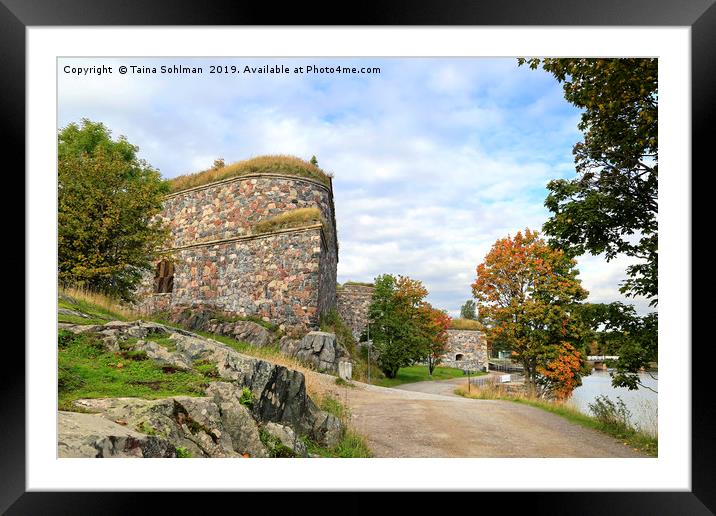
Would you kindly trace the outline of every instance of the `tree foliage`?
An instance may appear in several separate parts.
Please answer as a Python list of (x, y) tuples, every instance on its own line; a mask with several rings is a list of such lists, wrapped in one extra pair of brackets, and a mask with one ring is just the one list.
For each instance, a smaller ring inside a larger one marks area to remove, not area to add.
[(548, 185), (549, 193), (544, 205), (554, 214), (544, 226), (544, 231), (552, 238), (555, 245), (576, 255), (604, 253), (608, 261), (620, 254), (638, 258), (639, 262), (626, 268), (627, 278), (619, 288), (627, 296), (646, 296), (654, 307), (657, 303), (658, 286), (657, 267), (658, 263), (657, 202), (658, 180), (658, 59), (565, 59), (518, 59), (520, 65), (527, 63), (533, 69), (541, 67), (562, 83), (566, 100), (583, 110), (578, 128), (584, 133), (584, 140), (573, 147), (578, 178), (553, 180)]
[(369, 307), (369, 330), (377, 356), (378, 365), (388, 378), (394, 378), (401, 367), (406, 367), (418, 361), (428, 360), (431, 374), (447, 341), (447, 329), (450, 319), (445, 313), (435, 309), (424, 300), (428, 293), (420, 281), (405, 276), (385, 274), (375, 278), (372, 301)]
[(157, 172), (137, 156), (138, 148), (122, 137), (113, 141), (110, 131), (102, 124), (83, 119), (80, 126), (72, 122), (58, 133), (58, 269), (61, 282), (87, 288), (131, 300), (133, 290), (141, 278), (142, 271), (151, 269), (167, 239), (169, 232), (153, 218), (161, 211), (163, 195), (168, 192), (168, 187)]
[(460, 310), (461, 318), (466, 319), (473, 320), (477, 320), (476, 305), (474, 300), (469, 299), (462, 305)]
[(611, 373), (613, 386), (626, 388), (634, 390), (641, 386), (645, 387), (640, 380), (639, 371), (648, 368), (650, 363), (658, 361), (657, 313), (652, 313), (640, 317), (632, 306), (617, 302), (606, 304), (585, 303), (579, 306), (579, 316), (592, 333), (590, 340), (594, 343), (593, 354), (604, 355), (615, 355), (620, 357), (616, 363), (615, 371)]
[(498, 341), (513, 351), (513, 358), (523, 365), (527, 383), (533, 388), (541, 387), (544, 394), (563, 396), (581, 383), (581, 375), (584, 371), (583, 353), (585, 329), (580, 320), (575, 314), (576, 305), (588, 295), (577, 277), (576, 262), (562, 251), (552, 248), (534, 231), (526, 229), (524, 234), (519, 231), (515, 236), (498, 239), (477, 269), (477, 278), (471, 287), (480, 312), (488, 322), (487, 333), (491, 341)]
[(424, 342), (425, 352), (429, 373), (432, 376), (434, 370), (442, 361), (442, 357), (447, 351), (448, 333), (447, 331), (450, 326), (451, 318), (446, 312), (432, 307), (429, 303), (424, 303), (419, 309), (421, 314), (420, 321), (420, 327)]

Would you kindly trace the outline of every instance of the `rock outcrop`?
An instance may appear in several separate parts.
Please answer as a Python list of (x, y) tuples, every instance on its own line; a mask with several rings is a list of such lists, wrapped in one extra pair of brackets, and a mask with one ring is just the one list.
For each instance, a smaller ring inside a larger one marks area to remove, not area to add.
[(176, 457), (176, 447), (165, 438), (145, 434), (109, 420), (99, 415), (60, 411), (58, 415), (59, 419), (58, 454), (60, 458), (73, 457), (91, 457), (102, 458), (125, 457)]
[[(319, 409), (306, 393), (304, 374), (267, 361), (241, 354), (225, 344), (185, 331), (150, 322), (139, 321), (125, 322), (116, 321), (101, 325), (82, 325), (60, 324), (61, 328), (77, 333), (95, 333), (108, 349), (143, 351), (148, 358), (180, 370), (191, 370), (199, 364), (215, 363), (217, 380), (208, 385), (205, 397), (179, 396), (157, 400), (125, 398), (78, 400), (74, 406), (98, 413), (109, 421), (126, 423), (126, 429), (161, 437), (176, 447), (186, 448), (193, 456), (226, 457), (248, 454), (253, 457), (267, 456), (265, 448), (259, 440), (259, 430), (270, 422), (291, 429), (295, 438), (305, 436), (323, 446), (332, 447), (340, 440), (344, 428), (336, 417)], [(243, 405), (240, 401), (244, 387), (251, 391), (254, 400)], [(291, 441), (287, 431), (276, 436), (282, 440)], [(300, 444), (285, 444), (300, 453)], [(332, 356), (328, 351), (321, 355), (322, 347), (317, 354), (326, 358)], [(150, 339), (159, 335), (161, 344)], [(61, 424), (61, 438), (64, 431)]]
[(74, 403), (75, 407), (94, 412), (115, 423), (120, 422), (130, 429), (158, 436), (179, 448), (185, 449), (193, 457), (237, 457), (245, 455), (252, 457), (268, 457), (267, 452), (259, 437), (259, 426), (248, 408), (239, 403), (241, 391), (236, 385), (222, 382), (211, 383), (207, 390), (208, 397), (196, 397), (180, 396), (155, 400), (148, 400), (136, 398), (114, 398), (78, 400)]
[(344, 347), (337, 343), (335, 334), (317, 331), (313, 331), (308, 333), (299, 341), (285, 337), (280, 340), (280, 348), (283, 353), (296, 358), (311, 365), (320, 371), (325, 371), (333, 373), (338, 373), (338, 364), (343, 360), (349, 360), (350, 356), (348, 352)]
[(272, 343), (272, 334), (262, 325), (252, 321), (244, 320), (226, 320), (217, 313), (203, 308), (190, 309), (184, 308), (173, 312), (171, 316), (172, 321), (185, 327), (230, 337), (242, 342), (246, 342), (258, 347), (263, 347)]

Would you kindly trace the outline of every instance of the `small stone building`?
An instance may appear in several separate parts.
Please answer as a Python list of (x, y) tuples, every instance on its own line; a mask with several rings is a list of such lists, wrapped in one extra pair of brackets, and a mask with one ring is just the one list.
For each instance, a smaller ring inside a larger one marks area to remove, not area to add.
[(332, 183), (332, 179), (315, 166), (296, 158), (263, 157), (227, 166), (229, 172), (235, 169), (237, 173), (210, 176), (223, 178), (179, 189), (166, 196), (162, 216), (171, 230), (171, 257), (158, 263), (155, 272), (146, 276), (138, 292), (140, 310), (151, 312), (180, 310), (186, 307), (207, 307), (240, 316), (260, 318), (287, 328), (316, 328), (320, 314), (335, 307), (338, 251)]
[(489, 357), (487, 343), (484, 332), (477, 330), (455, 329), (449, 329), (448, 334), (447, 353), (443, 356), (442, 365), (450, 367), (463, 368), (468, 368), (479, 371), (488, 369)]

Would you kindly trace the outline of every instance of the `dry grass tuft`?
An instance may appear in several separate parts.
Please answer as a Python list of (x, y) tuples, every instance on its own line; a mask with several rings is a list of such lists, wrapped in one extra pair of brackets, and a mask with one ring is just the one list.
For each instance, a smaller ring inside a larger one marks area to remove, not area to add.
[(347, 281), (342, 284), (342, 285), (338, 284), (336, 288), (341, 288), (347, 286), (357, 286), (374, 287), (374, 283), (370, 282), (351, 281)]
[(452, 319), (450, 325), (450, 329), (467, 330), (481, 331), (484, 330), (483, 325), (479, 322), (475, 320), (457, 318), (459, 319)]
[(300, 208), (284, 212), (268, 219), (263, 220), (254, 225), (252, 232), (255, 234), (267, 233), (285, 229), (295, 228), (320, 223), (326, 226), (319, 209), (314, 206), (309, 208)]
[(309, 162), (294, 156), (284, 155), (267, 155), (233, 163), (222, 167), (215, 167), (196, 173), (183, 175), (169, 180), (170, 189), (172, 193), (234, 177), (256, 173), (277, 173), (308, 178), (316, 180), (327, 186), (330, 186), (330, 175)]
[(60, 299), (65, 298), (69, 298), (80, 305), (81, 309), (83, 304), (99, 308), (108, 314), (116, 314), (127, 320), (139, 319), (140, 315), (117, 299), (104, 294), (76, 287), (61, 287), (59, 290)]

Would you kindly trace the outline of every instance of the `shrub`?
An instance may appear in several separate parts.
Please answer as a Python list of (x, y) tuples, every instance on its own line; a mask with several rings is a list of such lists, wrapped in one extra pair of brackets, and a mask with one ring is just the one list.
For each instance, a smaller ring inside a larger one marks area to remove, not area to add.
[(612, 401), (608, 396), (596, 396), (594, 403), (588, 403), (588, 408), (595, 418), (604, 424), (625, 431), (631, 428), (630, 418), (631, 414), (622, 399), (618, 396), (616, 402)]

